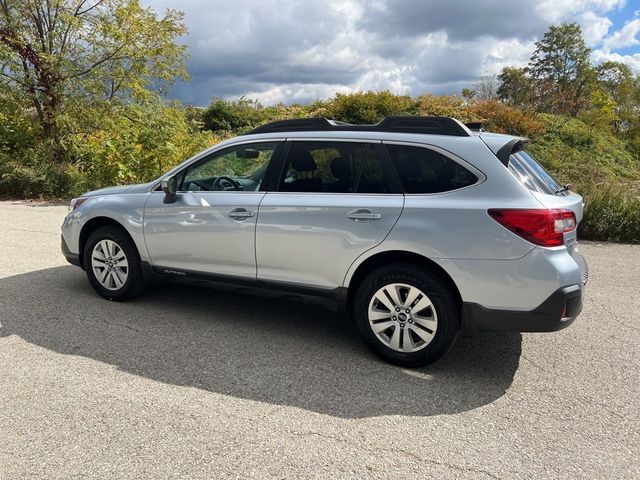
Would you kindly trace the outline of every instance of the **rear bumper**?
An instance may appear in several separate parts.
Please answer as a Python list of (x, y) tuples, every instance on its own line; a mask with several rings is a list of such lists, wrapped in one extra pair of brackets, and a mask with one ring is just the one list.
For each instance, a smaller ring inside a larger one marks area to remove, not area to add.
[(487, 331), (500, 332), (547, 332), (556, 331), (568, 327), (581, 312), (583, 291), (582, 285), (572, 285), (563, 287), (557, 290), (535, 309), (530, 311), (519, 311), (488, 309), (476, 303), (464, 302), (463, 309), (465, 328), (467, 332)]
[(61, 250), (67, 261), (71, 264), (82, 268), (82, 264), (80, 260), (80, 255), (72, 253), (69, 249), (65, 241), (64, 236), (61, 236)]

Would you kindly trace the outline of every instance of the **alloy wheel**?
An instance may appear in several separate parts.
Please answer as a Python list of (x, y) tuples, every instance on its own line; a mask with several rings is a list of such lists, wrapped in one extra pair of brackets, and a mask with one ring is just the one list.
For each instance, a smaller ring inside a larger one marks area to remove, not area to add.
[(433, 339), (436, 333), (438, 323), (437, 314), (432, 302), (424, 292), (413, 286), (401, 283), (392, 283), (380, 288), (372, 297), (369, 304), (368, 317), (370, 326), (379, 341), (391, 349), (405, 353), (416, 352), (426, 347)]
[(122, 247), (112, 240), (105, 239), (99, 241), (94, 247), (91, 256), (91, 265), (96, 279), (101, 286), (109, 290), (119, 290), (127, 281), (129, 270), (127, 257)]

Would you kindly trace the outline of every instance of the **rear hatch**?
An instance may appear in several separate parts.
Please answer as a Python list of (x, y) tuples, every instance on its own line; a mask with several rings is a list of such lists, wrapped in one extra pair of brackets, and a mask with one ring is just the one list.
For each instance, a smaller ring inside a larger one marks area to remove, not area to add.
[(509, 161), (508, 168), (530, 191), (546, 208), (566, 208), (574, 211), (578, 223), (582, 220), (583, 214), (583, 198), (578, 194), (569, 190), (570, 185), (562, 185), (554, 178), (534, 159), (530, 153), (523, 150), (511, 154)]
[[(562, 185), (533, 158), (525, 149), (528, 144), (528, 140), (524, 139), (511, 140), (503, 145), (498, 149), (496, 145), (497, 135), (492, 135), (493, 142), (485, 142), (492, 150), (500, 160), (531, 193), (543, 207), (550, 209), (571, 209), (575, 214), (578, 225), (583, 217), (583, 200), (580, 195), (570, 190), (568, 185)], [(567, 249), (581, 269), (584, 283), (586, 283), (588, 272), (586, 263), (577, 248), (577, 228), (572, 231), (564, 234)]]
[(498, 158), (545, 208), (564, 208), (574, 210), (578, 224), (583, 219), (583, 200), (580, 195), (569, 190), (570, 185), (562, 185), (534, 159), (532, 155), (525, 150), (529, 143), (528, 139), (493, 133), (480, 133), (479, 136)]

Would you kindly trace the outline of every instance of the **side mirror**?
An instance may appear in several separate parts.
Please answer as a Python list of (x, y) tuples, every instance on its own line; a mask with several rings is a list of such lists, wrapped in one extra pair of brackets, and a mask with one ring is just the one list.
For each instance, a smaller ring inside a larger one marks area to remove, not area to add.
[(165, 197), (163, 201), (166, 204), (175, 202), (176, 198), (177, 184), (177, 180), (175, 176), (173, 176), (166, 179), (161, 180), (161, 187), (165, 194)]

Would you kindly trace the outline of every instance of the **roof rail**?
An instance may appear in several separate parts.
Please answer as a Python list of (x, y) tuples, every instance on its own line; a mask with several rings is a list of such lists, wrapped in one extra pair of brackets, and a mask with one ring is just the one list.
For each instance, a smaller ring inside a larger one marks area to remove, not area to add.
[(387, 116), (380, 123), (372, 125), (355, 125), (343, 122), (327, 119), (323, 117), (284, 120), (272, 122), (256, 128), (246, 133), (246, 135), (263, 133), (313, 131), (371, 131), (428, 134), (459, 136), (471, 136), (470, 130), (458, 120), (449, 117), (435, 116)]

